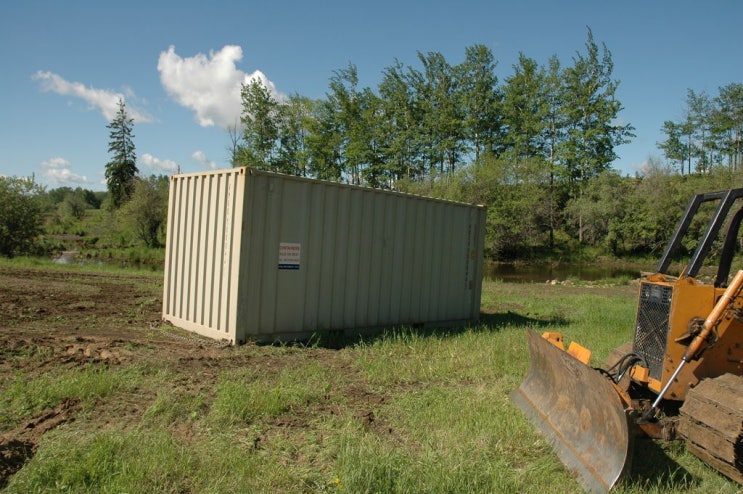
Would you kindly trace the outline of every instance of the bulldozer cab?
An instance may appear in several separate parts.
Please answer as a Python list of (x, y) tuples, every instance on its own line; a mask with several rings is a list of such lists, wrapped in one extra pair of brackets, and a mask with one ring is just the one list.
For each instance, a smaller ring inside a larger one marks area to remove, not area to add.
[[(700, 212), (700, 207), (707, 203), (718, 203), (710, 218), (705, 231), (698, 241), (697, 246), (681, 276), (692, 278), (697, 276), (727, 220), (731, 210), (738, 200), (743, 199), (743, 188), (724, 191), (698, 194), (693, 196), (682, 216), (659, 262), (655, 272), (666, 275), (672, 262), (689, 230), (692, 222)], [(743, 208), (740, 207), (742, 201), (737, 204), (740, 209), (730, 218), (724, 238), (714, 286), (721, 287), (726, 286), (730, 271), (733, 256), (737, 247), (739, 227), (743, 216)]]
[[(741, 375), (743, 359), (743, 317), (726, 316), (715, 322), (714, 340), (706, 341), (702, 354), (688, 360), (688, 348), (707, 322), (707, 317), (727, 294), (731, 265), (738, 243), (740, 224), (743, 219), (743, 188), (694, 195), (682, 215), (654, 272), (641, 276), (635, 328), (631, 352), (619, 358), (614, 374), (595, 369), (559, 348), (552, 333), (539, 336), (529, 330), (527, 337), (530, 353), (530, 367), (522, 383), (511, 395), (514, 402), (549, 441), (563, 463), (575, 476), (587, 492), (605, 492), (614, 487), (630, 470), (635, 436), (639, 434), (640, 394), (646, 403), (648, 395), (656, 394), (656, 402), (672, 403), (669, 413), (677, 413), (688, 391), (701, 380), (729, 373)], [(691, 256), (677, 274), (670, 273), (672, 265), (685, 246), (690, 252), (688, 235), (701, 232)], [(703, 267), (708, 266), (714, 256), (718, 265), (712, 283), (703, 283), (698, 277)], [(739, 316), (743, 314), (740, 292), (736, 291), (729, 303)], [(628, 375), (630, 384), (619, 384)]]
[[(727, 286), (734, 254), (738, 245), (740, 224), (743, 219), (743, 189), (699, 194), (692, 197), (673, 234), (656, 268), (656, 272), (641, 279), (632, 352), (642, 360), (634, 369), (631, 375), (633, 379), (658, 394), (668, 382), (691, 340), (701, 329), (702, 324)], [(703, 378), (736, 371), (738, 365), (729, 358), (710, 358), (702, 360), (697, 359), (689, 364), (670, 386), (666, 399), (682, 401), (689, 388), (694, 386)], [(677, 277), (669, 274), (669, 268), (687, 235), (694, 220), (704, 219), (704, 212), (710, 214), (708, 222), (697, 241), (695, 250)], [(703, 283), (699, 278), (700, 270), (713, 259), (718, 264), (712, 283)], [(726, 338), (736, 338), (742, 331), (735, 331)], [(705, 205), (716, 206), (702, 211)]]

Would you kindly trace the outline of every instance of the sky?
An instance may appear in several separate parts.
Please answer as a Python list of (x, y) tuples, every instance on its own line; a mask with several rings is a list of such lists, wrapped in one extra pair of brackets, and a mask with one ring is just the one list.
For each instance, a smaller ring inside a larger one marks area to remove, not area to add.
[(109, 123), (121, 97), (134, 121), (134, 140), (140, 173), (144, 176), (228, 168), (230, 138), (226, 129), (240, 120), (240, 84), (259, 77), (278, 97), (297, 94), (311, 98), (325, 98), (333, 72), (355, 64), (362, 87), (377, 88), (384, 70), (398, 62), (421, 70), (417, 53), (440, 52), (452, 66), (463, 62), (466, 47), (481, 44), (489, 47), (498, 63), (495, 73), (501, 82), (512, 74), (520, 52), (544, 66), (554, 54), (568, 67), (579, 53), (583, 55), (589, 27), (598, 45), (605, 44), (614, 62), (613, 79), (620, 81), (616, 96), (623, 106), (618, 119), (635, 127), (633, 142), (615, 148), (619, 157), (611, 166), (625, 176), (642, 172), (649, 158), (663, 159), (656, 144), (663, 139), (662, 122), (682, 119), (689, 89), (716, 97), (720, 86), (743, 82), (743, 0), (570, 1), (540, 0), (357, 1), (260, 1), (76, 1), (3, 0), (0, 7), (0, 176), (33, 177), (48, 189), (65, 186), (105, 191), (104, 165), (108, 162)]

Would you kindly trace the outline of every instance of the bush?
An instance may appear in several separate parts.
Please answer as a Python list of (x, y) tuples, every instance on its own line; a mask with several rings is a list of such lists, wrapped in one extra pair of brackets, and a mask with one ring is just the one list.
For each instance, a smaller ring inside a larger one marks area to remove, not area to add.
[(36, 184), (33, 178), (0, 177), (0, 255), (7, 257), (12, 257), (19, 254), (26, 254), (32, 252), (34, 240), (41, 232), (43, 215), (40, 198), (43, 188)]

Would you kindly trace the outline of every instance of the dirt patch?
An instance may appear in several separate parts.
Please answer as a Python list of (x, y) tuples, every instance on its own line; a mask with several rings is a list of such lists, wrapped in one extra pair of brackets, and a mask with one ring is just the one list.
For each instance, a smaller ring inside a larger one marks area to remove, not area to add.
[[(162, 280), (157, 277), (115, 274), (83, 273), (72, 270), (45, 270), (4, 268), (0, 273), (0, 389), (8, 389), (21, 374), (27, 380), (69, 373), (85, 367), (153, 369), (167, 374), (167, 385), (159, 389), (137, 389), (133, 392), (117, 393), (91, 405), (72, 400), (64, 400), (56, 406), (33, 415), (0, 422), (0, 489), (33, 457), (42, 436), (59, 425), (74, 421), (77, 427), (93, 430), (111, 427), (122, 429), (136, 427), (145, 419), (146, 411), (159, 399), (178, 400), (196, 396), (205, 404), (186, 413), (206, 413), (216, 393), (215, 386), (224, 374), (245, 375), (246, 369), (257, 378), (270, 378), (283, 370), (301, 367), (311, 361), (331, 370), (330, 375), (344, 376), (333, 389), (333, 396), (307, 406), (307, 410), (276, 418), (265, 426), (260, 436), (254, 438), (256, 449), (274, 438), (310, 427), (319, 417), (349, 414), (369, 428), (389, 436), (394, 432), (377, 411), (387, 397), (367, 388), (347, 352), (322, 347), (256, 346), (231, 347), (164, 325), (161, 320)], [(195, 433), (191, 417), (180, 417), (168, 426), (174, 436), (187, 444)], [(340, 396), (343, 406), (336, 405)]]
[(8, 479), (25, 465), (33, 456), (36, 450), (37, 443), (43, 434), (65, 422), (74, 420), (74, 412), (77, 404), (77, 400), (63, 400), (59, 405), (52, 409), (45, 410), (31, 420), (9, 432), (0, 436), (0, 488), (4, 488), (7, 484)]

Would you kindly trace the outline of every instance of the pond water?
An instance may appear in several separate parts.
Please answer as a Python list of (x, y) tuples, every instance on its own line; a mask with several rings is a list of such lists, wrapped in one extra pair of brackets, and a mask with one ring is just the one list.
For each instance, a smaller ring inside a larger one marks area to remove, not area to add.
[[(639, 278), (641, 269), (637, 268), (610, 266), (595, 264), (527, 264), (494, 263), (484, 265), (484, 279), (516, 283), (544, 283), (551, 280), (562, 281), (569, 279), (575, 279), (583, 281), (594, 281), (603, 279), (623, 277)], [(645, 267), (644, 271), (649, 270)]]

